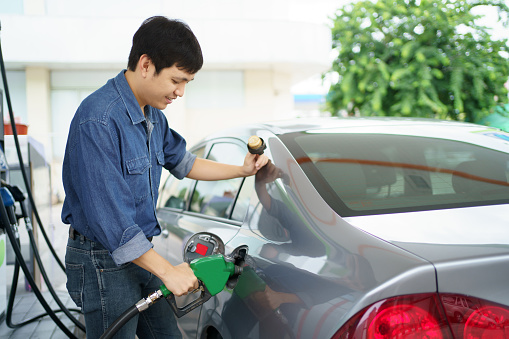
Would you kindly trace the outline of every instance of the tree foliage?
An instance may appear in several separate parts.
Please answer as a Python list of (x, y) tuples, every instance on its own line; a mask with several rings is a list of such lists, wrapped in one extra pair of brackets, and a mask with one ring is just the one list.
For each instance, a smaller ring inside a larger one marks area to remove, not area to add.
[(476, 121), (487, 115), (499, 103), (507, 102), (507, 89), (503, 86), (509, 77), (509, 68), (507, 39), (498, 40), (492, 39), (489, 29), (476, 23), (479, 16), (474, 14), (472, 9), (477, 6), (495, 6), (498, 10), (500, 21), (507, 26), (508, 7), (502, 1), (492, 0), (465, 1), (443, 0), (383, 0), (373, 1), (365, 0), (347, 5), (337, 11), (332, 30), (333, 49), (337, 52), (337, 57), (328, 75), (338, 80), (330, 88), (327, 98), (327, 107), (335, 116), (341, 110), (346, 110), (348, 114), (426, 117), (471, 121)]

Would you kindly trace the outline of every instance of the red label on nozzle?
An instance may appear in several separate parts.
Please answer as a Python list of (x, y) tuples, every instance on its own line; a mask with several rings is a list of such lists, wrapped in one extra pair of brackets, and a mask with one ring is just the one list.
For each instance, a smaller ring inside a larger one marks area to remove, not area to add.
[(200, 244), (198, 243), (196, 247), (196, 253), (197, 253), (204, 256), (206, 255), (208, 248), (208, 247), (202, 244)]

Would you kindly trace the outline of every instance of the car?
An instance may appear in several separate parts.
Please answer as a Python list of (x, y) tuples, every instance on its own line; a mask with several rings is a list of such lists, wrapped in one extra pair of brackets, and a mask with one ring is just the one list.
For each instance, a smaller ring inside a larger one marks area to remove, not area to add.
[[(248, 248), (242, 271), (236, 282), (178, 320), (183, 336), (187, 338), (499, 338), (509, 336), (509, 134), (497, 129), (465, 122), (410, 118), (336, 118), (332, 117), (269, 122), (241, 126), (212, 134), (189, 149), (196, 156), (231, 164), (242, 165), (247, 149), (246, 143), (250, 136), (257, 135), (264, 141), (270, 162), (254, 176), (220, 181), (178, 180), (170, 176), (161, 187), (156, 213), (161, 227), (161, 236), (154, 238), (155, 249), (173, 264), (181, 263), (187, 241), (196, 233), (214, 234), (223, 242), (226, 254), (241, 246)], [(177, 297), (179, 305), (186, 305), (194, 296)]]

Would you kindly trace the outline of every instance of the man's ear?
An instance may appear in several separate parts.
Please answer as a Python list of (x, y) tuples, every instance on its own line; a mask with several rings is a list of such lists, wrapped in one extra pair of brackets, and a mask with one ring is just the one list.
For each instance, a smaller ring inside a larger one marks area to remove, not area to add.
[(152, 64), (152, 62), (149, 56), (145, 54), (143, 54), (140, 58), (138, 62), (138, 67), (141, 73), (142, 77), (146, 77), (149, 72), (150, 67)]

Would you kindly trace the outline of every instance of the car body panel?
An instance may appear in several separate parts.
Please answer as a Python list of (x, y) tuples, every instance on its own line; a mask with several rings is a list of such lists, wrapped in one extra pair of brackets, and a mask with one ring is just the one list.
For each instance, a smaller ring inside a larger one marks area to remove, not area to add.
[[(235, 236), (239, 230), (238, 225), (228, 224), (197, 216), (192, 213), (181, 214), (177, 212), (166, 209), (161, 209), (158, 213), (158, 217), (164, 234), (168, 234), (167, 238), (159, 237), (154, 238), (154, 246), (158, 253), (162, 255), (173, 265), (177, 265), (183, 262), (183, 258), (184, 246), (192, 235), (201, 232), (207, 232), (212, 233), (220, 237), (224, 242), (229, 240)], [(193, 338), (197, 337), (197, 325), (200, 315), (200, 308), (197, 308), (180, 319), (178, 324), (182, 332), (186, 333), (186, 337)], [(197, 295), (192, 294), (177, 298), (177, 303), (180, 308), (196, 299)]]
[[(329, 338), (349, 319), (365, 307), (380, 300), (400, 295), (436, 292), (461, 293), (509, 305), (507, 289), (509, 277), (505, 269), (509, 261), (508, 237), (501, 226), (507, 218), (508, 205), (499, 205), (350, 217), (341, 217), (323, 199), (277, 134), (324, 125), (319, 119), (286, 123), (262, 124), (229, 130), (204, 139), (200, 145), (214, 142), (214, 138), (229, 135), (237, 143), (255, 134), (263, 138), (268, 147), (265, 153), (280, 172), (277, 179), (266, 185), (272, 199), (270, 210), (262, 203), (255, 188), (255, 177), (244, 179), (242, 191), (251, 189), (249, 204), (244, 222), (214, 218), (170, 208), (158, 208), (158, 218), (167, 238), (155, 243), (174, 264), (179, 263), (183, 245), (192, 234), (203, 231), (216, 234), (224, 241), (227, 255), (238, 246), (248, 245), (249, 250), (243, 273), (233, 290), (225, 289), (199, 308), (178, 320), (185, 338), (206, 338), (207, 328), (213, 328), (224, 338), (308, 338)], [(325, 125), (353, 133), (369, 130), (384, 133), (436, 136), (444, 136), (440, 129), (451, 129), (448, 137), (507, 150), (509, 141), (494, 130), (475, 125), (414, 119), (361, 119), (328, 119)], [(457, 308), (465, 307), (468, 300), (451, 300)], [(184, 297), (178, 303), (187, 303)]]
[(460, 208), (419, 212), (397, 213), (366, 216), (350, 217), (344, 219), (351, 224), (369, 233), (388, 241), (404, 243), (408, 242), (412, 243), (416, 242), (423, 243), (456, 245), (465, 244), (490, 245), (494, 244), (509, 245), (509, 231), (507, 233), (509, 209), (508, 203), (499, 205), (479, 206), (464, 208)]
[(507, 286), (509, 286), (509, 277), (507, 268), (509, 267), (509, 248), (506, 246), (498, 246), (457, 245), (451, 246), (424, 244), (413, 244), (405, 243), (400, 246), (412, 252), (431, 259), (436, 269), (438, 289), (439, 293), (456, 293), (475, 297), (504, 305), (509, 305), (509, 296), (507, 292)]
[(509, 238), (507, 230), (509, 217), (509, 204), (496, 205), (431, 211), (355, 217), (346, 218), (347, 221), (365, 231), (390, 242), (433, 263), (437, 272), (438, 291), (445, 293), (457, 293), (469, 295), (499, 303), (509, 304), (509, 295), (505, 287), (509, 285), (509, 276), (506, 271), (509, 266)]

